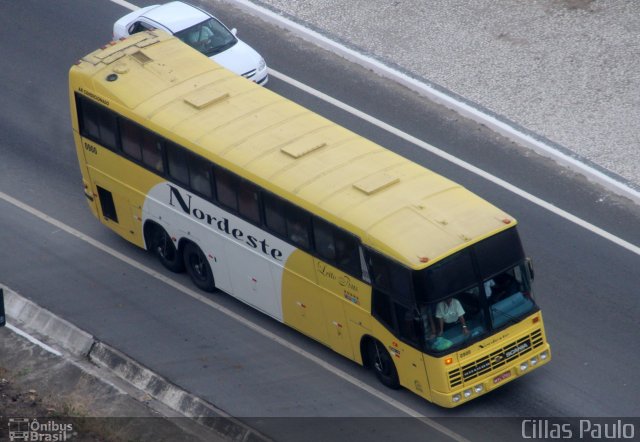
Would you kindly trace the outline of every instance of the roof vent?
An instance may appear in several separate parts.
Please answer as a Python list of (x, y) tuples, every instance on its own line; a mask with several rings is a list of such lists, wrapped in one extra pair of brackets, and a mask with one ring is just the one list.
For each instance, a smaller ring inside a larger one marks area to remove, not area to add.
[(289, 144), (281, 148), (282, 152), (296, 159), (326, 146), (327, 145), (326, 141), (315, 145), (302, 142), (298, 142)]
[(140, 50), (137, 51), (131, 54), (131, 57), (142, 65), (144, 65), (147, 63), (152, 61), (152, 59)]
[(397, 177), (393, 176), (383, 172), (368, 177), (361, 180), (353, 184), (354, 187), (368, 195), (375, 193), (381, 190), (390, 187), (401, 180)]
[(200, 90), (185, 97), (183, 100), (188, 104), (199, 110), (200, 110), (208, 106), (222, 101), (230, 97), (228, 92), (221, 92), (211, 88), (207, 90)]

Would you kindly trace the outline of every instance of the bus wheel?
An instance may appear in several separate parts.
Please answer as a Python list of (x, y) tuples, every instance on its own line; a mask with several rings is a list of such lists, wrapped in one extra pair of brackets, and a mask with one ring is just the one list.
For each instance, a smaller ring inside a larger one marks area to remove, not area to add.
[(190, 277), (197, 287), (205, 291), (212, 292), (215, 290), (215, 283), (212, 271), (205, 255), (197, 245), (191, 242), (187, 242), (184, 247), (183, 254), (184, 264)]
[(398, 389), (400, 386), (398, 375), (392, 358), (384, 346), (378, 341), (373, 339), (369, 341), (368, 350), (369, 364), (382, 384), (393, 389)]
[(171, 271), (178, 273), (184, 271), (184, 264), (178, 251), (171, 238), (165, 230), (160, 225), (150, 225), (147, 231), (149, 249), (156, 255), (163, 266)]

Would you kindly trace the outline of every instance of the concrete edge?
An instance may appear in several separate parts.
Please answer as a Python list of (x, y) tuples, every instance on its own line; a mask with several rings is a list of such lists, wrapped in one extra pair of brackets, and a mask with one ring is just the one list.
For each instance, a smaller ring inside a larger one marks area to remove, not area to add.
[[(233, 440), (244, 441), (252, 440), (259, 441), (269, 441), (266, 437), (213, 405), (181, 389), (166, 379), (148, 369), (118, 350), (97, 340), (88, 356), (90, 361), (97, 365), (110, 371), (120, 378), (172, 409), (205, 425), (220, 434)], [(214, 417), (218, 419), (206, 419), (206, 418)]]
[(56, 316), (50, 312), (18, 294), (4, 285), (0, 285), (4, 290), (6, 316), (8, 324), (10, 319), (18, 321), (25, 330), (36, 333), (48, 339), (71, 356), (78, 359), (85, 358), (90, 351), (94, 343), (93, 336), (63, 319)]
[(33, 333), (64, 352), (67, 357), (87, 360), (96, 366), (107, 371), (171, 409), (203, 425), (224, 437), (236, 441), (271, 442), (269, 438), (211, 404), (184, 390), (140, 364), (120, 351), (98, 340), (90, 334), (17, 293), (1, 283), (0, 288), (4, 289), (5, 305), (7, 324), (18, 325), (29, 333)]
[(373, 58), (364, 55), (292, 20), (267, 7), (258, 1), (242, 0), (215, 0), (233, 5), (244, 12), (259, 18), (266, 22), (285, 30), (300, 38), (372, 71), (384, 78), (392, 80), (425, 97), (458, 113), (464, 117), (483, 125), (495, 132), (540, 155), (553, 160), (558, 164), (572, 171), (583, 175), (589, 180), (602, 186), (608, 190), (630, 200), (640, 206), (640, 188), (636, 188), (630, 181), (580, 156), (571, 150), (520, 127), (515, 123), (492, 113), (476, 103), (471, 102), (439, 86), (412, 77)]

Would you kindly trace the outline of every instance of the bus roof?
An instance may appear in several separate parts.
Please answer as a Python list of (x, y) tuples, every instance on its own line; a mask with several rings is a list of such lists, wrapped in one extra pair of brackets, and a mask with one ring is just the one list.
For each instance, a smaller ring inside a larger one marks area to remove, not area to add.
[(358, 235), (364, 243), (415, 269), (422, 268), (460, 249), (516, 224), (512, 217), (459, 185), (332, 122), (272, 92), (222, 68), (200, 53), (161, 31), (150, 31), (110, 44), (84, 57), (70, 70), (71, 85), (91, 92), (90, 96), (172, 140), (285, 198)]

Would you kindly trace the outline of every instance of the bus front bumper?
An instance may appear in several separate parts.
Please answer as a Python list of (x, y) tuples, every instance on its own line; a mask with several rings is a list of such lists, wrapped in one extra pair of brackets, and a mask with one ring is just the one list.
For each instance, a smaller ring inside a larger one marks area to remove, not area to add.
[(450, 392), (443, 392), (432, 390), (432, 401), (438, 405), (447, 408), (453, 408), (470, 401), (505, 384), (525, 375), (537, 368), (548, 363), (551, 359), (550, 346), (547, 344), (535, 353), (522, 358), (498, 370), (493, 371), (483, 378), (467, 381), (463, 386)]

